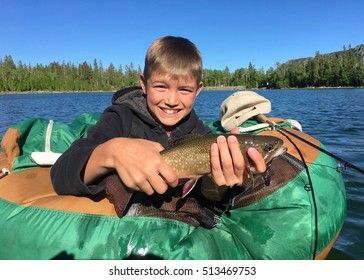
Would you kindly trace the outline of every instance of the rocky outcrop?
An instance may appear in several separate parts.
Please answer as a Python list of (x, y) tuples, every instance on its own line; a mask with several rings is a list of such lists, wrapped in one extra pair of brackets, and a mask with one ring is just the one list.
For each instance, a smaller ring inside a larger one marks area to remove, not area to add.
[(356, 57), (363, 63), (364, 63), (364, 44), (362, 44), (355, 47), (356, 48), (351, 48), (341, 51), (330, 53), (325, 55), (331, 56), (336, 55), (334, 56), (341, 57), (345, 54), (343, 53), (350, 51), (352, 49)]
[[(334, 52), (325, 54), (321, 54), (319, 55), (326, 56), (334, 56), (340, 58), (341, 58), (345, 55), (344, 54), (352, 50), (353, 51), (355, 55), (361, 63), (364, 63), (364, 43), (353, 48), (350, 47), (341, 51)], [(287, 66), (291, 65), (295, 65), (299, 63), (305, 63), (311, 57), (306, 57), (308, 58), (303, 58), (291, 60), (287, 61), (286, 64)]]

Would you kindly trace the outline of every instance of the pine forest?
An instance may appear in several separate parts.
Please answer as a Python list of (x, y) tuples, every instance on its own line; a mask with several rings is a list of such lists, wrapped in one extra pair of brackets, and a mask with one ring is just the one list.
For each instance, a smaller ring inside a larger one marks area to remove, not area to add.
[[(286, 88), (351, 87), (364, 87), (364, 67), (363, 58), (358, 55), (358, 48), (344, 47), (343, 51), (322, 55), (318, 52), (312, 57), (288, 61), (282, 64), (278, 63), (266, 71), (262, 68), (258, 69), (251, 63), (245, 68), (240, 68), (232, 72), (227, 67), (223, 70), (203, 69), (203, 80), (206, 88), (237, 87), (250, 89), (263, 88), (281, 89)], [(117, 67), (111, 63), (106, 68), (101, 61), (94, 59), (92, 64), (85, 62), (81, 64), (52, 62), (48, 65), (37, 64), (33, 66), (24, 64), (20, 61), (16, 63), (9, 54), (2, 59), (0, 57), (0, 92), (59, 91), (113, 91), (125, 87), (139, 84), (139, 75), (142, 70), (140, 66), (136, 67), (133, 63)], [(364, 45), (360, 45), (359, 50), (364, 49)]]

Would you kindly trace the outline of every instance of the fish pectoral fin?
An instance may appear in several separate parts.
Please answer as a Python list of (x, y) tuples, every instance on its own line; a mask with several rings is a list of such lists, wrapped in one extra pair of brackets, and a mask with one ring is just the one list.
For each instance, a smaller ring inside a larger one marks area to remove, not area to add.
[(196, 185), (197, 182), (200, 177), (195, 177), (190, 179), (186, 182), (185, 183), (182, 188), (182, 198), (186, 197), (192, 190)]
[(255, 183), (254, 171), (249, 167), (251, 166), (248, 165), (246, 170), (248, 174), (249, 175), (245, 178), (247, 178), (251, 179), (252, 183), (252, 186), (254, 189)]
[(246, 171), (248, 174), (250, 179), (251, 177), (252, 179), (253, 173), (255, 169), (252, 165), (251, 161), (247, 155), (248, 154), (243, 154), (244, 162), (245, 160)]

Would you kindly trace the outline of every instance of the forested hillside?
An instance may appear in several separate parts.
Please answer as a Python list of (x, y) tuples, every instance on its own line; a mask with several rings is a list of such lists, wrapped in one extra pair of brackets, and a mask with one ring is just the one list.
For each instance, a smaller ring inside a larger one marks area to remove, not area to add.
[(318, 52), (312, 57), (288, 61), (282, 65), (278, 63), (274, 69), (269, 69), (266, 74), (267, 82), (269, 82), (269, 86), (275, 88), (281, 88), (296, 87), (300, 88), (305, 87), (357, 87), (364, 86), (364, 45), (360, 45), (354, 48), (349, 47), (345, 48), (341, 51), (322, 55)]
[[(312, 57), (288, 61), (284, 63), (278, 63), (267, 70), (255, 68), (254, 64), (250, 63), (247, 68), (240, 68), (231, 73), (228, 67), (223, 70), (203, 69), (203, 78), (206, 87), (234, 87), (257, 88), (290, 88), (321, 87), (357, 87), (364, 86), (364, 45), (360, 45), (354, 48), (346, 47), (341, 51), (323, 55), (318, 52)], [(105, 68), (102, 62), (95, 59), (92, 64), (85, 62), (78, 64), (70, 62), (53, 62), (48, 65), (25, 65), (22, 61), (14, 62), (11, 55), (5, 55), (4, 59), (0, 59), (0, 92), (51, 91), (112, 91), (124, 87), (139, 84), (139, 74), (142, 70), (139, 65), (137, 69), (132, 62), (128, 65), (115, 67), (112, 63)]]

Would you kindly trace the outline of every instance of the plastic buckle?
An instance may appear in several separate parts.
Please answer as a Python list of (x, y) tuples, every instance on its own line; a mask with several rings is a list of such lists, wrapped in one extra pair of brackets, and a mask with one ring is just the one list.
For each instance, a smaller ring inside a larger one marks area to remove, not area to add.
[(338, 163), (336, 168), (337, 172), (341, 173), (345, 173), (343, 172), (346, 171), (347, 164), (345, 163)]

